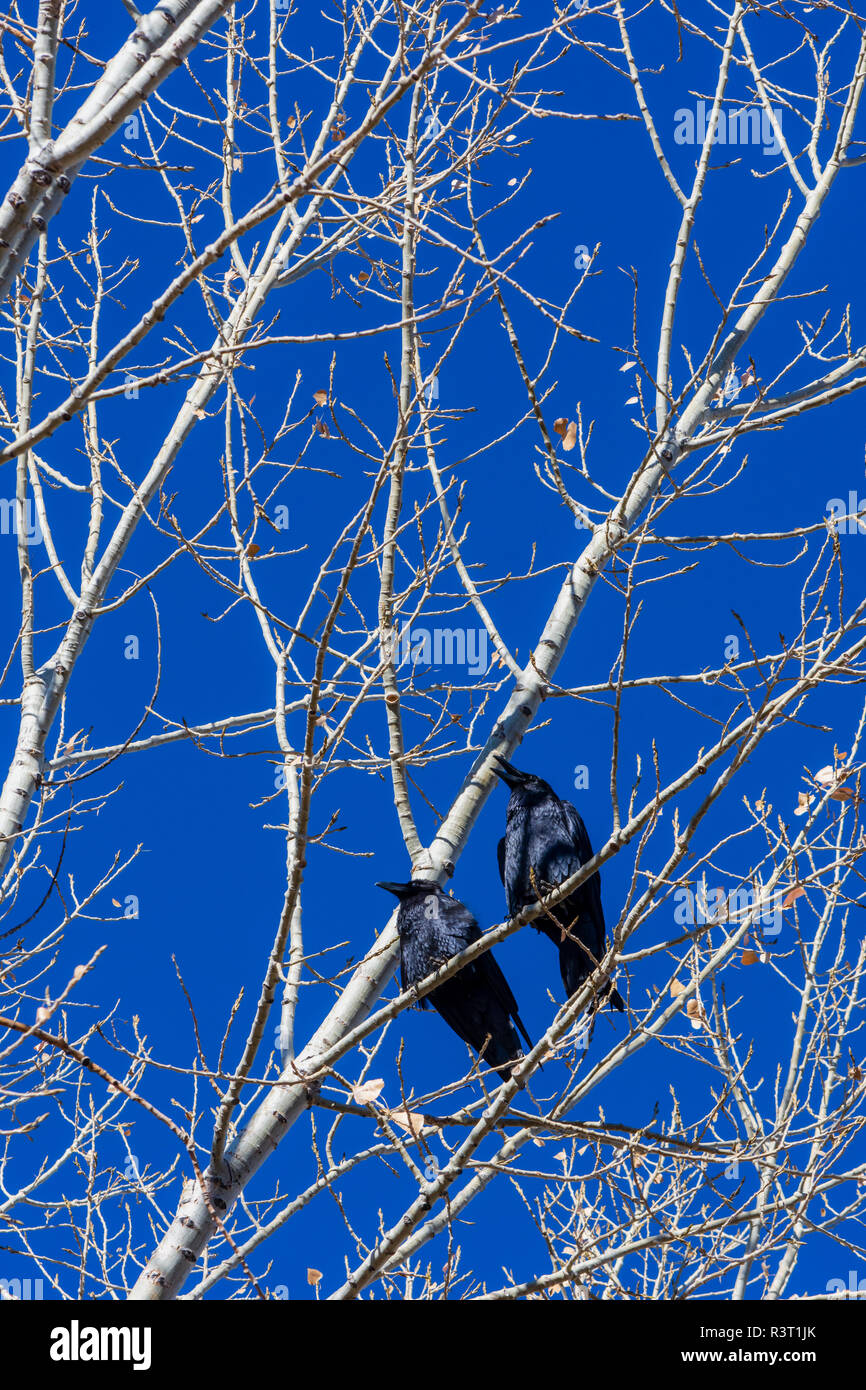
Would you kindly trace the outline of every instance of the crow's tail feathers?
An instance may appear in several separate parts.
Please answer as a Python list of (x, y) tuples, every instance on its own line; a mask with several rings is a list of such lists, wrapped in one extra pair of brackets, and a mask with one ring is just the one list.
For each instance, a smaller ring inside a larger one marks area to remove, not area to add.
[(615, 987), (608, 985), (608, 1001), (612, 1009), (622, 1012), (625, 1010), (625, 1005), (621, 995)]
[[(511, 1080), (514, 1067), (525, 1060), (526, 1055), (521, 1047), (513, 1027), (509, 1023), (508, 1038), (493, 1038), (488, 1036), (479, 1054), (488, 1065), (497, 1072), (502, 1081), (507, 1082)], [(520, 1029), (530, 1049), (534, 1046), (516, 1012), (512, 1017)]]
[(512, 1032), (512, 1046), (507, 1048), (500, 1044), (496, 1045), (490, 1037), (480, 1049), (479, 1056), (500, 1078), (504, 1082), (511, 1082), (513, 1068), (523, 1061), (525, 1055), (517, 1042), (516, 1035)]
[[(525, 1041), (530, 1052), (535, 1045), (518, 1014), (515, 1012), (512, 1016), (513, 1021), (516, 1025)], [(518, 1053), (514, 1063), (524, 1060), (525, 1056), (522, 1050), (518, 1046)], [(539, 1062), (537, 1063), (539, 1070), (543, 1071), (543, 1065)], [(508, 1074), (506, 1079), (512, 1079)]]
[(528, 1047), (532, 1049), (534, 1044), (523, 1023), (518, 1014), (514, 1011), (512, 1018)]
[(590, 1002), (590, 1010), (594, 1011), (602, 1006), (602, 1002), (606, 1001), (613, 1010), (624, 1012), (625, 1008), (624, 999), (608, 979), (600, 988), (594, 1000)]
[(508, 1067), (496, 1069), (498, 1075), (502, 1081), (506, 1083), (512, 1081), (512, 1072), (513, 1068), (519, 1061), (523, 1060), (523, 1055), (521, 1052), (520, 1056), (516, 1057)]

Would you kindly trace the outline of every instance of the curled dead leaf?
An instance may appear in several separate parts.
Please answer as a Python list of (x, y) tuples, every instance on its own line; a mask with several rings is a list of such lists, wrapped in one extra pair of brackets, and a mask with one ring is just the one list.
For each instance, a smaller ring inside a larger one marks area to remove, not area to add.
[(328, 398), (328, 394), (327, 390), (318, 390), (314, 392), (314, 400), (319, 407), (326, 405)]
[(757, 963), (760, 960), (758, 954), (754, 951), (748, 948), (743, 950), (741, 958), (741, 964), (746, 965)]
[(814, 774), (814, 780), (823, 789), (831, 788), (829, 800), (846, 801), (853, 799), (854, 793), (852, 789), (841, 783), (840, 779), (848, 773), (827, 764)]
[(353, 1087), (352, 1094), (354, 1101), (358, 1104), (368, 1104), (376, 1100), (384, 1088), (384, 1079), (371, 1079)]
[(404, 1108), (398, 1110), (389, 1112), (388, 1118), (402, 1128), (408, 1131), (416, 1137), (421, 1134), (424, 1128), (424, 1115)]
[(801, 886), (796, 886), (790, 889), (783, 899), (782, 906), (783, 910), (791, 906), (796, 899), (805, 895), (805, 889)]
[(567, 430), (562, 440), (562, 446), (565, 451), (571, 451), (575, 446), (577, 439), (577, 424), (572, 420), (568, 425)]
[(323, 1276), (321, 1271), (313, 1268), (307, 1268), (307, 1283), (311, 1286), (316, 1286), (321, 1280)]

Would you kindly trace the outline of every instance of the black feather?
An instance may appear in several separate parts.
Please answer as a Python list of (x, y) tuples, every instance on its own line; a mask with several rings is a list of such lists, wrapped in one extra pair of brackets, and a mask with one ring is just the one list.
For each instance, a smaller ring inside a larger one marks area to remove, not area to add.
[[(458, 1035), (506, 1080), (510, 1080), (510, 1065), (524, 1056), (514, 1024), (531, 1048), (532, 1044), (519, 1016), (517, 1004), (506, 979), (491, 951), (487, 951), (425, 997)], [(463, 903), (450, 897), (434, 884), (419, 880), (403, 885), (381, 885), (397, 891), (400, 901), (397, 923), (400, 939), (402, 989), (406, 990), (423, 979), (481, 937), (479, 925)]]
[[(511, 788), (505, 835), (497, 850), (509, 916), (515, 916), (576, 872), (593, 857), (592, 846), (582, 818), (572, 804), (559, 798), (546, 781), (503, 764), (506, 771), (500, 774)], [(561, 976), (568, 996), (573, 995), (591, 973), (605, 952), (606, 930), (602, 905), (600, 875), (596, 872), (562, 901), (532, 923), (558, 946)], [(606, 983), (600, 992), (616, 1010), (625, 1008), (619, 992)]]

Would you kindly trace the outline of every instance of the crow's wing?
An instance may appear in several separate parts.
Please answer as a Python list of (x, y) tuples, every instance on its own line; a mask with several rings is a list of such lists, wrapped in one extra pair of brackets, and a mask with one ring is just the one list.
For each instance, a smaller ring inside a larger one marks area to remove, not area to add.
[(584, 823), (581, 816), (573, 805), (566, 801), (561, 802), (565, 816), (576, 850), (580, 857), (580, 865), (586, 863), (593, 855), (593, 849)]
[(474, 962), (434, 991), (431, 997), (435, 1007), (443, 1019), (461, 1039), (489, 1065), (496, 1068), (504, 1081), (510, 1078), (510, 1069), (498, 1070), (505, 1064), (518, 1060), (521, 1055), (520, 1045), (508, 1014), (491, 985), (489, 975), (480, 973)]
[(463, 1041), (477, 1052), (479, 1047), (479, 1035), (482, 1031), (474, 1003), (466, 989), (452, 978), (433, 992), (431, 999), (435, 1008), (442, 1018)]
[[(429, 943), (425, 934), (407, 930), (400, 935), (400, 959), (401, 989), (405, 991), (425, 977), (435, 967), (430, 961)], [(429, 996), (425, 996), (418, 1001), (421, 1008), (430, 1008)], [(401, 911), (412, 913), (414, 918), (416, 905), (401, 907)]]
[(522, 908), (522, 895), (519, 886), (520, 874), (514, 863), (508, 864), (508, 849), (509, 831), (499, 840), (497, 847), (497, 858), (500, 877), (505, 891), (506, 910), (509, 917), (515, 916)]
[(407, 908), (405, 904), (401, 902), (399, 906), (397, 922), (400, 941), (400, 969), (401, 991), (406, 991), (414, 982), (414, 970), (415, 964), (407, 935), (404, 931), (404, 924)]
[[(560, 950), (560, 962), (564, 983), (569, 994), (573, 993), (591, 971), (592, 965), (580, 946), (581, 941), (587, 946), (596, 960), (600, 959), (605, 949), (606, 929), (601, 897), (600, 873), (596, 872), (568, 898), (568, 907), (576, 918), (569, 929), (571, 937), (576, 939), (563, 941)], [(563, 807), (581, 865), (587, 863), (593, 854), (592, 846), (582, 818), (571, 803), (563, 802)]]
[[(454, 979), (459, 980), (463, 975), (479, 1005), (488, 994), (497, 1001), (507, 1016), (513, 1018), (530, 1047), (530, 1039), (519, 1016), (517, 1003), (506, 978), (492, 952), (489, 950), (466, 966)], [(482, 934), (475, 919), (466, 907), (451, 898), (444, 916), (450, 957), (477, 941)]]
[[(605, 926), (601, 898), (601, 883), (600, 874), (597, 870), (577, 891), (580, 901), (599, 920), (603, 941)], [(593, 850), (583, 820), (572, 804), (563, 803), (581, 858), (581, 865), (586, 863), (593, 857)]]
[(476, 968), (479, 977), (498, 1001), (507, 1014), (517, 1026), (528, 1046), (533, 1047), (532, 1042), (520, 1018), (515, 998), (502, 969), (490, 950), (473, 962), (469, 969)]
[[(519, 1018), (517, 1003), (502, 971), (490, 950), (462, 969), (449, 983), (461, 984), (461, 977), (465, 977), (466, 992), (460, 1008), (450, 1007), (447, 1020), (459, 1035), (477, 1049), (484, 1035), (478, 1035), (485, 1024), (485, 998), (489, 996), (496, 1000), (507, 1016), (513, 1017), (528, 1043), (529, 1037)], [(437, 941), (440, 949), (447, 949), (447, 960), (480, 938), (482, 934), (476, 920), (465, 906), (456, 899), (440, 899), (440, 914), (437, 924)], [(447, 1009), (451, 1001), (443, 1001)]]
[(441, 955), (443, 961), (449, 960), (479, 938), (481, 933), (476, 920), (462, 902), (443, 895), (438, 898), (439, 913), (430, 923), (432, 935), (435, 940), (437, 953)]
[(504, 836), (498, 841), (497, 851), (497, 855), (500, 878), (504, 886), (505, 882), (506, 841)]
[(575, 841), (572, 825), (565, 809), (566, 805), (552, 796), (538, 811), (533, 818), (532, 835), (529, 850), (529, 859), (534, 868), (539, 888), (549, 885), (555, 886), (574, 874), (584, 861), (580, 857), (579, 845)]
[[(443, 894), (426, 895), (400, 908), (407, 919), (401, 932), (401, 981), (403, 990), (416, 984), (451, 959), (479, 935), (477, 923), (462, 903)], [(430, 995), (418, 1000), (422, 1007), (429, 1007)]]

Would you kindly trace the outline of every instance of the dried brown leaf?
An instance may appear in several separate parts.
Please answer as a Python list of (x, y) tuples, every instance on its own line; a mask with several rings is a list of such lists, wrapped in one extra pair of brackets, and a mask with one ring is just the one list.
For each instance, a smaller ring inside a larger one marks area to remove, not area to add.
[(354, 1101), (358, 1104), (368, 1104), (376, 1100), (384, 1088), (384, 1079), (372, 1079), (353, 1087), (352, 1094)]
[(424, 1127), (424, 1115), (404, 1108), (398, 1110), (389, 1112), (388, 1118), (401, 1127), (416, 1136), (420, 1135)]

